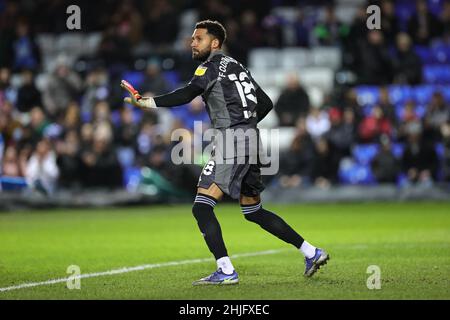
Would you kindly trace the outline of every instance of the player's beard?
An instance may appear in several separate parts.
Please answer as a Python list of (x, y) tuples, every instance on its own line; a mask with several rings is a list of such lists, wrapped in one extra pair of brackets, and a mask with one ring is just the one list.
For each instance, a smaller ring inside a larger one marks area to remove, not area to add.
[(206, 49), (202, 51), (198, 51), (197, 53), (192, 52), (192, 58), (195, 60), (203, 62), (207, 60), (207, 59), (211, 53), (211, 49), (209, 48)]

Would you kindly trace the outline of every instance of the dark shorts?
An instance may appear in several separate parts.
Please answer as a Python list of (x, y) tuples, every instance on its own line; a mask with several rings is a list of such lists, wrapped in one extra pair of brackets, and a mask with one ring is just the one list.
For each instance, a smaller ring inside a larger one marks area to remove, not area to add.
[(234, 199), (238, 199), (242, 193), (244, 196), (253, 197), (258, 196), (263, 191), (265, 187), (262, 181), (260, 166), (257, 164), (251, 164), (245, 162), (241, 164), (237, 163), (233, 164), (217, 164), (212, 158), (204, 167), (200, 176), (197, 186), (203, 188), (207, 189), (214, 183), (226, 194)]

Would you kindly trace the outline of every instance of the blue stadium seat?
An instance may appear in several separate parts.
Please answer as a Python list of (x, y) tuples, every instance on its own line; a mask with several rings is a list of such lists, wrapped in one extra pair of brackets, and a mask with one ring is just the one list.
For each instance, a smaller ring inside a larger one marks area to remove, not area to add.
[(134, 88), (138, 89), (142, 84), (144, 80), (145, 76), (143, 72), (139, 71), (127, 71), (123, 73), (122, 78), (129, 82)]
[(20, 191), (25, 189), (29, 186), (28, 185), (26, 181), (25, 178), (21, 177), (1, 176), (0, 179), (0, 190), (5, 191)]
[(352, 154), (357, 163), (363, 165), (370, 165), (371, 162), (378, 152), (379, 148), (379, 144), (359, 144), (354, 146), (352, 150)]
[(393, 143), (391, 147), (393, 149), (391, 149), (394, 156), (395, 157), (398, 159), (400, 159), (403, 155), (404, 150), (405, 148), (404, 144), (400, 143)]
[(419, 56), (423, 64), (425, 64), (434, 63), (435, 61), (431, 51), (431, 49), (426, 46), (422, 46), (416, 45), (414, 48), (415, 53)]
[(442, 93), (446, 102), (449, 103), (450, 103), (450, 84), (445, 84), (447, 85), (434, 85), (433, 87), (435, 92), (438, 91)]
[(172, 90), (176, 89), (179, 85), (180, 83), (180, 79), (179, 74), (177, 71), (171, 70), (173, 71), (164, 71), (162, 72), (166, 81), (167, 81), (169, 85), (171, 90)]
[(436, 143), (435, 146), (435, 150), (438, 160), (439, 163), (437, 173), (437, 178), (440, 182), (441, 181), (444, 179), (443, 164), (444, 166), (444, 154), (445, 150), (444, 145), (443, 143)]
[(141, 173), (141, 169), (139, 167), (135, 167), (129, 166), (131, 167), (125, 167), (123, 170), (123, 181), (124, 185), (128, 191), (133, 192), (131, 191), (136, 191), (137, 187), (138, 187), (142, 177)]
[(407, 101), (408, 100), (413, 98), (412, 90), (410, 86), (402, 85), (390, 85), (388, 88), (389, 95), (390, 99), (393, 104), (403, 103)]
[(412, 88), (412, 94), (415, 101), (420, 104), (427, 104), (430, 100), (432, 96), (435, 91), (435, 87), (432, 85), (419, 85), (417, 86)]
[(361, 184), (375, 184), (376, 180), (369, 165), (363, 165), (356, 163), (352, 161), (346, 161), (343, 165), (342, 162), (338, 172), (338, 176), (341, 183), (346, 184), (356, 185)]
[(439, 159), (443, 159), (444, 157), (444, 153), (445, 149), (443, 143), (436, 143), (435, 146), (435, 151)]
[(118, 126), (120, 124), (121, 120), (120, 118), (121, 118), (120, 112), (119, 110), (115, 110), (111, 112), (111, 116), (110, 117), (111, 121), (114, 126)]
[(368, 105), (373, 105), (377, 103), (378, 103), (380, 94), (379, 93), (379, 87), (377, 86), (357, 86), (355, 89), (357, 96), (358, 103), (363, 106)]
[[(422, 104), (417, 104), (415, 109), (415, 113), (418, 118), (422, 119), (424, 116), (426, 112), (426, 105)], [(395, 114), (398, 120), (401, 120), (403, 116), (404, 110), (404, 104), (397, 104), (395, 105), (394, 106), (395, 110)]]
[(450, 47), (449, 47), (445, 45), (436, 45), (438, 46), (434, 46), (431, 48), (432, 62), (437, 63), (447, 64), (450, 63)]
[(426, 83), (435, 84), (450, 84), (450, 64), (428, 64), (423, 67), (423, 76), (424, 80)]
[(120, 164), (123, 168), (128, 168), (132, 166), (135, 160), (135, 153), (132, 147), (120, 147), (116, 148), (116, 154)]

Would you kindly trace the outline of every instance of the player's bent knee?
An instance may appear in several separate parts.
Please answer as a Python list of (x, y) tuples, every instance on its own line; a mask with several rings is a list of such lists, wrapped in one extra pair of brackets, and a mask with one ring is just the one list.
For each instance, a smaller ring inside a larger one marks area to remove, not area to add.
[(240, 205), (243, 206), (248, 206), (255, 205), (261, 202), (260, 195), (251, 197), (247, 196), (241, 194), (240, 199)]

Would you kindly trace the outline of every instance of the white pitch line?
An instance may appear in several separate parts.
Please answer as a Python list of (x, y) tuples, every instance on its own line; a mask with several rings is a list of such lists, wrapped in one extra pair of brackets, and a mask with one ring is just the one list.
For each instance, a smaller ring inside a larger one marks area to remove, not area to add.
[[(81, 275), (64, 278), (55, 279), (39, 282), (24, 283), (19, 285), (1, 288), (0, 287), (0, 292), (4, 292), (14, 290), (26, 288), (53, 284), (66, 282), (69, 280), (71, 280), (96, 277), (113, 275), (156, 268), (172, 266), (176, 266), (188, 264), (192, 264), (213, 261), (213, 258), (203, 258), (201, 259), (196, 259), (176, 261), (152, 264), (148, 264), (131, 267), (125, 267), (117, 269), (101, 272), (82, 274)], [(274, 254), (287, 250), (288, 249), (278, 249), (276, 250), (270, 250), (257, 252), (237, 254), (231, 256), (231, 258), (236, 258), (256, 256)]]

